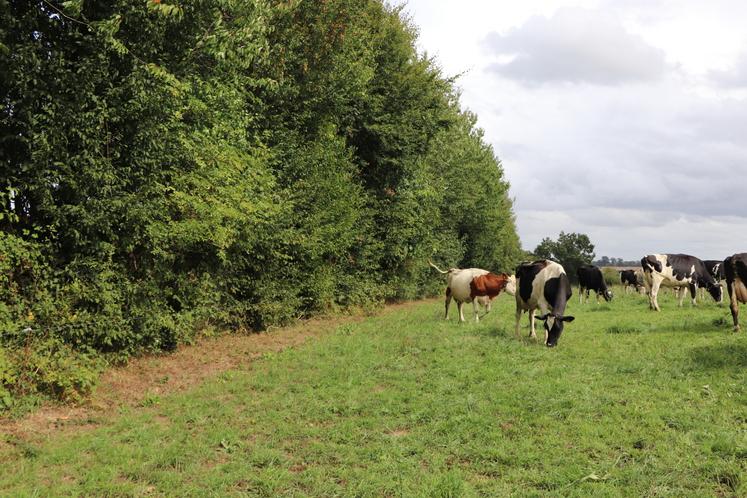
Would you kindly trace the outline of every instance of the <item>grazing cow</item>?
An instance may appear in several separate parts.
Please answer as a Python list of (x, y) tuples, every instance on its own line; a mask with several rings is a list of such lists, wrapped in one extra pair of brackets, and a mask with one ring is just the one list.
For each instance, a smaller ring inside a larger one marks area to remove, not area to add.
[(564, 316), (566, 305), (572, 294), (571, 286), (564, 269), (561, 265), (549, 260), (538, 260), (538, 261), (522, 263), (516, 268), (516, 335), (520, 336), (520, 321), (523, 311), (529, 311), (530, 337), (536, 339), (535, 326), (535, 310), (539, 309), (542, 314), (539, 318), (544, 321), (545, 335), (545, 344), (549, 347), (555, 347), (563, 330), (564, 322), (570, 322), (574, 320), (574, 316)]
[(622, 285), (624, 286), (625, 292), (627, 294), (631, 285), (637, 291), (643, 286), (639, 280), (639, 275), (634, 270), (630, 269), (628, 270), (619, 270)]
[(436, 265), (429, 261), (430, 265), (441, 273), (447, 275), (447, 286), (445, 296), (445, 319), (448, 319), (449, 306), (452, 298), (456, 301), (461, 323), (465, 321), (462, 306), (465, 302), (472, 302), (475, 320), (479, 323), (478, 303), (485, 305), (488, 312), (490, 311), (490, 301), (510, 285), (511, 277), (505, 273), (495, 274), (486, 270), (474, 268), (464, 269), (451, 268), (447, 271), (440, 270)]
[(584, 303), (584, 293), (586, 296), (586, 300), (588, 300), (589, 289), (596, 293), (597, 303), (599, 303), (599, 295), (603, 296), (605, 300), (609, 302), (613, 296), (612, 292), (608, 289), (601, 270), (595, 266), (586, 264), (580, 266), (577, 270), (577, 274), (579, 281), (579, 295), (580, 303)]
[(725, 279), (724, 260), (703, 260), (704, 265), (711, 276), (718, 282), (719, 282)]
[[(725, 279), (724, 271), (723, 266), (723, 260), (703, 260), (706, 269), (718, 284)], [(702, 300), (705, 298), (704, 291), (705, 293), (705, 287), (704, 283), (701, 283), (700, 292)]]
[[(704, 285), (715, 301), (721, 302), (722, 296), (722, 289), (709, 273), (701, 260), (693, 256), (681, 254), (654, 254), (643, 257), (641, 263), (644, 273), (644, 282), (649, 295), (650, 308), (657, 311), (661, 311), (657, 299), (658, 291), (661, 286), (670, 287), (689, 288), (692, 299), (692, 305), (696, 304), (696, 291), (699, 286)], [(680, 307), (685, 293), (677, 291)]]
[(739, 303), (743, 304), (747, 303), (747, 253), (738, 253), (725, 259), (723, 263), (723, 268), (727, 285), (728, 293), (730, 297), (730, 308), (733, 319), (734, 327), (735, 332), (740, 330), (738, 321)]

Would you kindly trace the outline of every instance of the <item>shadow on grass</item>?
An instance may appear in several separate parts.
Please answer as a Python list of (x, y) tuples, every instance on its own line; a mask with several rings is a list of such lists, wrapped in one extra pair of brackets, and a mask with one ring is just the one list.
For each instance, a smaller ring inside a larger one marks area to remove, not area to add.
[(691, 359), (698, 367), (705, 369), (742, 369), (747, 367), (747, 345), (720, 344), (722, 345), (712, 345), (693, 348), (690, 353)]

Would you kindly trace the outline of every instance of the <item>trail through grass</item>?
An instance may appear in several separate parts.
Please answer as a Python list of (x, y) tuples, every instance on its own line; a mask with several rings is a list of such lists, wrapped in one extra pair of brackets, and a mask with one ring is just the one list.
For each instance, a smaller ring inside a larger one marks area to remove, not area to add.
[[(663, 312), (649, 312), (644, 296), (618, 293), (613, 303), (578, 305), (576, 294), (567, 312), (576, 316), (554, 350), (513, 336), (513, 299), (502, 295), (480, 324), (442, 321), (442, 301), (434, 301), (354, 324), (344, 325), (318, 340), (278, 353), (267, 354), (247, 368), (232, 369), (188, 392), (151, 399), (134, 408), (122, 409), (94, 430), (30, 441), (18, 440), (0, 456), (0, 496), (102, 495), (128, 496), (746, 496), (747, 451), (747, 336), (731, 333), (727, 309), (708, 301), (679, 309), (670, 295), (659, 299)], [(525, 316), (521, 333), (527, 334)]]

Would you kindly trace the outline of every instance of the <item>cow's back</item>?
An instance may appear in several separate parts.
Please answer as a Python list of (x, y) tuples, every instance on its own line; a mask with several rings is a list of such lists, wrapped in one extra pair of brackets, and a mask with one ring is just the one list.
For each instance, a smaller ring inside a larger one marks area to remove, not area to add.
[[(524, 309), (532, 309), (537, 308), (546, 309), (553, 308), (552, 297), (557, 290), (546, 288), (546, 285), (559, 285), (566, 298), (570, 298), (570, 287), (563, 267), (559, 264), (549, 260), (541, 260), (530, 263), (523, 263), (516, 268), (517, 289), (516, 298), (518, 306)], [(555, 278), (555, 283), (547, 283)]]

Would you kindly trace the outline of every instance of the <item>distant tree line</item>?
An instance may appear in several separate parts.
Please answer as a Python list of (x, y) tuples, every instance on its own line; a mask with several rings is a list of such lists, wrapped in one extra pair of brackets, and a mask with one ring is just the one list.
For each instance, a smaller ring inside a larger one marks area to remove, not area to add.
[(610, 258), (606, 256), (602, 256), (600, 259), (593, 262), (594, 265), (602, 267), (611, 266), (627, 267), (628, 266), (640, 266), (640, 261), (626, 261), (621, 258)]
[(67, 398), (91, 386), (101, 365), (144, 350), (168, 350), (203, 333), (229, 328), (260, 329), (305, 315), (420, 296), (441, 288), (440, 280), (425, 264), (430, 257), (448, 266), (474, 266), (504, 271), (522, 258), (511, 202), (500, 162), (476, 125), (476, 116), (460, 109), (458, 90), (431, 59), (415, 51), (416, 29), (400, 11), (379, 0), (277, 1), (187, 0), (0, 0), (0, 344), (0, 403), (10, 404), (10, 393), (43, 391)]

